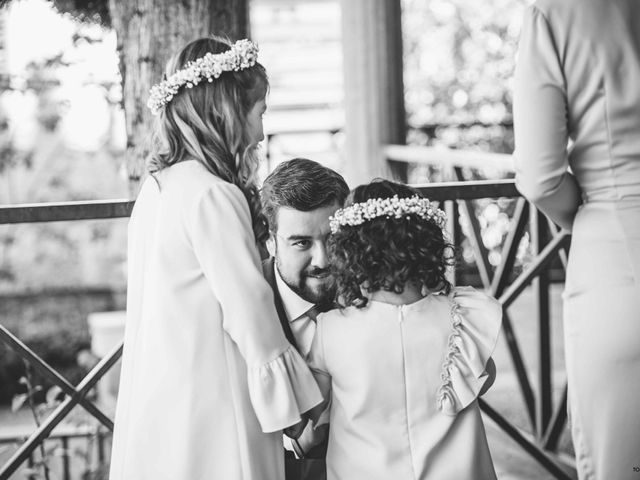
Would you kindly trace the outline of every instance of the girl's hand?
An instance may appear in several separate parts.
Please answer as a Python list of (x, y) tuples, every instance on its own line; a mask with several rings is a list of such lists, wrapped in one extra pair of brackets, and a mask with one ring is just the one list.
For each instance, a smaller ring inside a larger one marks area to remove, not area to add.
[(305, 417), (301, 421), (296, 424), (289, 427), (284, 430), (284, 434), (293, 439), (297, 439), (302, 433), (309, 419)]

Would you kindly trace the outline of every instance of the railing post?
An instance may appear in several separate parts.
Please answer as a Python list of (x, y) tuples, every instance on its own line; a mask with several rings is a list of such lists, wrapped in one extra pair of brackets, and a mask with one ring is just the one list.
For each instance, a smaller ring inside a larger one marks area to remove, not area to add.
[(63, 468), (63, 476), (64, 480), (71, 480), (70, 472), (70, 468), (69, 455), (70, 457), (69, 448), (69, 438), (66, 436), (62, 436), (61, 441), (63, 450), (62, 454)]
[[(550, 285), (548, 269), (542, 269), (532, 282), (531, 286), (533, 293), (538, 323), (538, 356), (537, 360), (538, 374), (538, 381), (536, 411), (536, 435), (539, 440), (543, 439), (551, 418), (552, 410), (551, 345), (549, 291)], [(532, 253), (536, 256), (540, 254), (549, 240), (546, 217), (534, 207), (530, 208), (530, 229)]]
[(97, 447), (98, 463), (101, 467), (105, 462), (104, 436), (100, 427), (97, 427)]
[[(458, 203), (454, 200), (448, 200), (444, 202), (444, 209), (448, 219), (446, 227), (447, 233), (449, 237), (448, 240), (452, 245), (458, 245), (460, 238), (460, 228), (458, 218)], [(448, 270), (447, 276), (449, 281), (453, 286), (457, 285), (458, 276), (457, 269), (455, 268)]]
[[(28, 458), (27, 465), (29, 469), (33, 469), (35, 464), (34, 458), (32, 453)], [(30, 473), (27, 478), (30, 480), (32, 480), (37, 479), (37, 475), (36, 475)]]

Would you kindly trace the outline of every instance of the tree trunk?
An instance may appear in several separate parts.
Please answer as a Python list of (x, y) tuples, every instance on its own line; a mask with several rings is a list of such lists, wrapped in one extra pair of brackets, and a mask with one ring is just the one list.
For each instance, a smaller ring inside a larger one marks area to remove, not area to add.
[(140, 182), (145, 173), (145, 165), (149, 152), (153, 117), (146, 106), (150, 88), (161, 80), (167, 60), (188, 42), (210, 34), (224, 35), (233, 40), (245, 37), (248, 33), (248, 0), (108, 0), (112, 24), (117, 36), (117, 46), (120, 59), (120, 70), (123, 86), (123, 106), (126, 120), (127, 142), (125, 157), (129, 179), (130, 195), (134, 198), (137, 194)]

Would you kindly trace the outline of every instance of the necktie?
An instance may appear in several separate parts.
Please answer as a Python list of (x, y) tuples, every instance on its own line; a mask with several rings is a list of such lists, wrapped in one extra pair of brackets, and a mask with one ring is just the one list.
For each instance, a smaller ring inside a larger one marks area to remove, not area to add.
[(299, 352), (306, 358), (310, 350), (315, 332), (317, 315), (328, 310), (326, 302), (325, 304), (317, 304), (312, 307), (303, 314), (291, 322), (291, 329), (295, 337)]
[(329, 302), (320, 303), (316, 304), (303, 314), (310, 318), (315, 322), (318, 314), (326, 312), (333, 308), (333, 304)]

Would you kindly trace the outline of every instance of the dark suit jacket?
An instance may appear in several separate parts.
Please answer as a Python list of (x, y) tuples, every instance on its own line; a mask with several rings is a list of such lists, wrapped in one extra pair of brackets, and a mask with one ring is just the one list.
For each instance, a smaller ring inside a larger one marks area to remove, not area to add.
[(277, 286), (275, 272), (275, 261), (273, 257), (262, 261), (263, 275), (271, 287), (274, 295), (274, 301), (277, 313), (284, 333), (289, 342), (298, 350), (299, 350), (294, 336), (289, 324), (284, 306)]
[[(273, 291), (276, 310), (283, 330), (288, 341), (298, 350), (299, 350), (294, 336), (289, 324), (284, 306), (277, 286), (275, 272), (275, 262), (273, 257), (262, 261), (263, 274)], [(306, 480), (327, 478), (324, 466), (324, 461), (315, 463), (309, 462), (301, 462), (296, 465), (287, 463), (287, 480), (293, 478)], [(314, 447), (307, 453), (307, 458), (312, 459), (324, 459), (326, 452), (328, 439), (326, 436), (325, 439), (321, 444)], [(297, 468), (301, 469), (295, 474), (290, 473), (290, 468)]]

